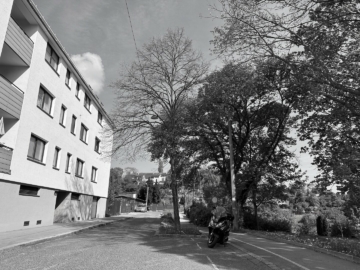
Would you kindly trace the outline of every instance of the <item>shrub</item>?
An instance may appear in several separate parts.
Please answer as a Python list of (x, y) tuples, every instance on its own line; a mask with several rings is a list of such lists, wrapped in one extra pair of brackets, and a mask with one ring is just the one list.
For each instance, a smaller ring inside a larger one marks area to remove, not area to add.
[(310, 215), (305, 215), (300, 219), (299, 223), (301, 224), (299, 230), (299, 234), (302, 235), (309, 235), (311, 231), (315, 224), (315, 219)]
[[(291, 218), (290, 214), (286, 211), (278, 209), (274, 209), (270, 210), (268, 209), (264, 209), (258, 213), (258, 226), (259, 230), (269, 231), (271, 232), (275, 231), (279, 231), (290, 232), (291, 230)], [(245, 228), (252, 229), (256, 229), (254, 219), (254, 214), (249, 211), (246, 211), (243, 216), (243, 223)]]
[(211, 218), (211, 209), (210, 209), (203, 204), (201, 203), (193, 203), (193, 204), (188, 210), (187, 216), (190, 220), (190, 222), (198, 226), (208, 226), (209, 223)]
[(316, 220), (317, 234), (320, 236), (328, 236), (329, 234), (329, 229), (330, 229), (328, 221), (323, 215), (319, 215)]

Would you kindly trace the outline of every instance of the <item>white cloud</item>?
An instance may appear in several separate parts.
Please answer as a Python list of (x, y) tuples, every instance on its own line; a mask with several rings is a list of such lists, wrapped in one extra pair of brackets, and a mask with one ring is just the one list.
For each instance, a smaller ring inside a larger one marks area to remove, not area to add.
[(104, 68), (101, 57), (99, 55), (88, 52), (84, 53), (85, 54), (72, 55), (71, 58), (74, 63), (86, 81), (92, 88), (97, 94), (100, 94), (103, 90), (105, 78), (104, 72)]

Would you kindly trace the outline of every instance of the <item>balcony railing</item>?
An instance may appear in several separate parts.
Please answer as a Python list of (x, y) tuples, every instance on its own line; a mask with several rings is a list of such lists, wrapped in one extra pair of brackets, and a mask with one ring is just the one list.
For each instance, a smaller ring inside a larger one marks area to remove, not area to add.
[(0, 143), (0, 173), (12, 174), (11, 173), (10, 166), (11, 164), (13, 149), (10, 148), (5, 146)]
[(0, 109), (8, 113), (19, 120), (21, 112), (23, 102), (24, 94), (21, 90), (0, 74)]
[(25, 33), (17, 24), (14, 20), (10, 17), (6, 35), (5, 40), (5, 41), (16, 54), (29, 66), (30, 66), (32, 56), (33, 48), (34, 45), (32, 41)]

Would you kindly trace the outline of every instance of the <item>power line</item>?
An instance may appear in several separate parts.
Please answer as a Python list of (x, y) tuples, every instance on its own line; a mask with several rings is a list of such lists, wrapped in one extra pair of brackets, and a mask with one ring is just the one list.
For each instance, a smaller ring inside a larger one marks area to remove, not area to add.
[(128, 15), (131, 28), (132, 36), (133, 36), (133, 40), (134, 42), (137, 55), (138, 59), (139, 58), (138, 54), (138, 50), (136, 42), (134, 33), (132, 23), (130, 14), (127, 2), (127, 0), (125, 0), (127, 11)]

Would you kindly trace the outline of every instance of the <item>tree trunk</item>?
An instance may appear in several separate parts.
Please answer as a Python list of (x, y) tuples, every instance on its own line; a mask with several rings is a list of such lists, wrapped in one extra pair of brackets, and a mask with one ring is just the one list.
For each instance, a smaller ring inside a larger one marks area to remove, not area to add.
[(178, 202), (178, 198), (177, 185), (175, 171), (174, 165), (174, 161), (171, 157), (170, 161), (171, 167), (171, 185), (173, 201), (173, 206), (174, 222), (175, 230), (179, 232), (180, 232), (181, 229), (180, 224), (179, 211)]
[(256, 196), (256, 192), (254, 189), (252, 193), (252, 198), (254, 209), (254, 225), (256, 230), (260, 229), (258, 227), (258, 216), (257, 209)]

